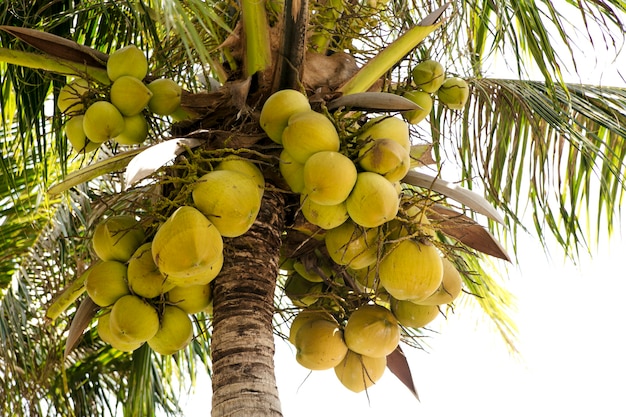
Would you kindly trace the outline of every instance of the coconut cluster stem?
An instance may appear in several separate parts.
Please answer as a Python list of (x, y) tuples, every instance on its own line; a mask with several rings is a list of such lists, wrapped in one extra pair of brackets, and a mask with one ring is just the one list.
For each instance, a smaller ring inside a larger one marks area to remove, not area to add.
[(431, 33), (439, 27), (441, 23), (427, 26), (415, 26), (406, 32), (383, 50), (359, 70), (351, 79), (337, 90), (345, 95), (356, 93), (365, 92), (381, 77)]
[(63, 74), (84, 77), (86, 73), (90, 77), (104, 84), (111, 84), (105, 69), (97, 68), (86, 66), (81, 66), (73, 62), (57, 58), (53, 58), (40, 54), (22, 51), (13, 50), (5, 48), (0, 48), (0, 61), (11, 64)]

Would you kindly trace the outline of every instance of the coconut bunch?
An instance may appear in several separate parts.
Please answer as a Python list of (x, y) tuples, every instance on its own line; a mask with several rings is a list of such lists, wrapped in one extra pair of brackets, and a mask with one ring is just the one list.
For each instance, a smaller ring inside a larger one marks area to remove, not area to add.
[(296, 360), (310, 370), (334, 369), (339, 380), (352, 391), (360, 392), (375, 383), (382, 375), (386, 366), (386, 357), (397, 348), (403, 328), (419, 329), (433, 321), (439, 314), (439, 306), (452, 303), (461, 292), (462, 283), (460, 274), (438, 247), (435, 226), (428, 220), (425, 203), (401, 182), (411, 167), (408, 123), (400, 118), (381, 116), (371, 118), (344, 137), (329, 117), (311, 109), (307, 97), (295, 90), (282, 90), (269, 97), (261, 111), (260, 124), (270, 138), (282, 146), (279, 165), (280, 171), (291, 191), (299, 195), (299, 213), (306, 223), (296, 228), (319, 242), (312, 251), (296, 251), (283, 254), (281, 268), (287, 277), (284, 284), (284, 293), (301, 311), (291, 323), (289, 340), (296, 346)]
[(169, 78), (160, 78), (149, 82), (145, 81), (148, 71), (148, 62), (145, 54), (134, 45), (129, 45), (115, 51), (110, 55), (106, 64), (107, 74), (110, 81), (109, 85), (100, 85), (82, 78), (76, 78), (61, 88), (57, 100), (57, 106), (66, 118), (65, 133), (72, 147), (78, 152), (92, 152), (99, 148), (101, 144), (111, 140), (122, 145), (135, 145), (143, 143), (147, 138), (149, 127), (148, 118), (152, 115), (172, 115), (180, 111), (181, 87)]
[(133, 216), (123, 215), (112, 216), (97, 225), (92, 238), (92, 246), (100, 261), (90, 269), (85, 282), (85, 287), (90, 298), (102, 308), (98, 318), (97, 330), (102, 340), (123, 351), (132, 351), (146, 343), (155, 351), (164, 355), (170, 355), (186, 347), (193, 336), (192, 314), (212, 312), (212, 298), (211, 283), (220, 272), (224, 261), (223, 248), (223, 237), (235, 237), (244, 234), (251, 226), (259, 211), (264, 190), (264, 179), (259, 169), (252, 163), (237, 157), (227, 157), (209, 172), (196, 180), (191, 191), (193, 204), (180, 206), (158, 227), (152, 238), (148, 239), (141, 225)]
[(411, 71), (412, 81), (415, 88), (404, 92), (403, 96), (420, 106), (420, 109), (403, 112), (402, 115), (408, 123), (417, 124), (426, 118), (433, 108), (433, 96), (436, 95), (439, 101), (445, 106), (453, 110), (460, 110), (464, 108), (469, 96), (469, 87), (466, 81), (458, 77), (447, 77), (444, 69), (441, 63), (431, 59), (427, 59), (416, 65)]

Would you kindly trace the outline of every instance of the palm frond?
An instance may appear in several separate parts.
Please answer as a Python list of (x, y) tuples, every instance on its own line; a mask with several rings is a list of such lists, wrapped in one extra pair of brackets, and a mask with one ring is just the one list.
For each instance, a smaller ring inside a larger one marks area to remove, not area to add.
[[(570, 255), (574, 255), (581, 244), (602, 235), (590, 236), (584, 231), (589, 215), (595, 215), (598, 227), (604, 221), (610, 225), (617, 219), (621, 199), (624, 191), (623, 176), (626, 151), (626, 89), (575, 85), (567, 85), (567, 90), (556, 86), (554, 100), (549, 99), (546, 91), (549, 87), (545, 83), (510, 80), (478, 79), (473, 81), (474, 99), (468, 108), (462, 130), (456, 134), (448, 132), (438, 139), (440, 143), (458, 137), (455, 149), (464, 171), (463, 178), (478, 178), (489, 199), (508, 215), (509, 225), (513, 231), (521, 224), (519, 217), (526, 209), (534, 213), (536, 233), (543, 239), (547, 227)], [(435, 118), (443, 124), (443, 108)], [(521, 195), (528, 195), (530, 199), (519, 199)]]

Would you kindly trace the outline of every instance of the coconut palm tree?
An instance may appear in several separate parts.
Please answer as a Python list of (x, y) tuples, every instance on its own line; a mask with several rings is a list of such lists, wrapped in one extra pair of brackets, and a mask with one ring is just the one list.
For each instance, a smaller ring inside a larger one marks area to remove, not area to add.
[[(310, 224), (298, 218), (299, 198), (282, 179), (278, 167), (280, 148), (259, 128), (259, 112), (267, 98), (282, 88), (306, 91), (313, 108), (328, 115), (347, 138), (355, 136), (354, 128), (377, 114), (394, 114), (412, 107), (398, 96), (413, 88), (411, 69), (428, 58), (444, 63), (447, 75), (463, 78), (470, 85), (470, 98), (459, 111), (436, 102), (426, 121), (411, 126), (412, 152), (417, 169), (403, 179), (406, 194), (428, 206), (440, 247), (462, 272), (468, 302), (478, 303), (513, 347), (516, 328), (507, 316), (511, 295), (482, 268), (490, 258), (510, 258), (493, 236), (510, 239), (514, 254), (516, 231), (533, 229), (545, 245), (553, 238), (573, 258), (590, 240), (582, 225), (593, 212), (599, 229), (614, 225), (623, 193), (626, 111), (625, 88), (566, 83), (563, 67), (576, 67), (575, 37), (577, 28), (598, 43), (593, 31), (600, 28), (606, 48), (619, 51), (625, 8), (620, 1), (595, 2), (471, 1), (457, 4), (411, 1), (271, 1), (129, 0), (114, 2), (60, 0), (49, 2), (4, 2), (0, 7), (1, 146), (0, 217), (0, 364), (0, 410), (7, 415), (113, 415), (121, 409), (127, 415), (182, 414), (176, 398), (200, 370), (213, 376), (213, 415), (281, 415), (273, 370), (274, 334), (288, 337), (286, 327), (298, 310), (285, 294), (285, 258), (308, 255), (317, 248)], [(189, 183), (232, 153), (252, 160), (262, 169), (266, 185), (257, 219), (245, 235), (225, 239), (224, 266), (212, 285), (214, 311), (194, 314), (194, 340), (175, 355), (158, 355), (146, 344), (130, 353), (115, 349), (99, 337), (93, 316), (99, 314), (79, 283), (96, 259), (89, 243), (95, 226), (106, 216), (130, 212), (143, 219), (149, 234), (189, 197)], [(182, 115), (150, 118), (150, 137), (142, 146), (126, 147), (109, 140), (94, 153), (73, 151), (64, 133), (65, 118), (54, 103), (71, 72), (106, 85), (105, 61), (113, 51), (133, 43), (149, 56), (150, 72), (145, 81), (168, 77), (185, 87), (181, 99)], [(345, 310), (374, 295), (328, 284), (327, 298)], [(498, 55), (504, 56), (518, 77), (492, 78), (486, 65)], [(396, 355), (389, 357), (389, 366), (411, 389), (406, 364)], [(419, 346), (420, 330), (404, 329), (404, 341)], [(522, 214), (530, 208), (535, 225), (522, 223)], [(582, 18), (582, 26), (571, 26), (572, 15)], [(455, 165), (451, 179), (445, 168)]]

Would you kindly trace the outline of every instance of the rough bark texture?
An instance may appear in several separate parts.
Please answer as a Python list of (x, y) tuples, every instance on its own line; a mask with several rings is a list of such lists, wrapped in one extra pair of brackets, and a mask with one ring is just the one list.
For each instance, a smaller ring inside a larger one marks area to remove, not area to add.
[(250, 230), (244, 236), (225, 240), (225, 264), (214, 285), (212, 351), (213, 417), (282, 416), (274, 372), (274, 341), (272, 327), (273, 303), (278, 267), (281, 232), (284, 224), (284, 199), (280, 194), (266, 190), (258, 218)]

